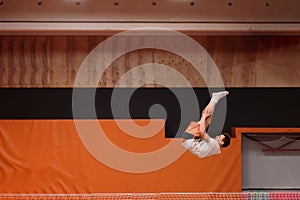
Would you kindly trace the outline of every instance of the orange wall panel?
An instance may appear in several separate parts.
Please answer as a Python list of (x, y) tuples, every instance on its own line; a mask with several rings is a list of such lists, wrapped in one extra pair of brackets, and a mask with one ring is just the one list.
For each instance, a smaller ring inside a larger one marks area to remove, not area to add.
[[(94, 193), (163, 192), (241, 192), (241, 138), (232, 138), (232, 144), (227, 148), (223, 150), (221, 155), (200, 159), (186, 151), (170, 164), (160, 169), (143, 173), (130, 173), (111, 168), (94, 157), (82, 143), (73, 120), (0, 120), (0, 193)], [(107, 138), (116, 145), (128, 152), (134, 152), (142, 155), (155, 151), (159, 153), (164, 146), (174, 142), (171, 152), (185, 151), (181, 145), (182, 139), (164, 139), (164, 125), (157, 134), (146, 138), (136, 138), (125, 133), (118, 126), (114, 120), (82, 120), (88, 124), (93, 121), (100, 124)], [(140, 125), (147, 126), (150, 120), (133, 120)], [(157, 162), (164, 162), (168, 155), (157, 157)], [(164, 120), (157, 120), (155, 126), (160, 126), (164, 124)], [(120, 120), (126, 124), (130, 120)], [(136, 166), (142, 163), (131, 163)], [(145, 163), (150, 166), (154, 163)], [(120, 162), (125, 159), (120, 157)], [(105, 147), (102, 153), (106, 153)]]

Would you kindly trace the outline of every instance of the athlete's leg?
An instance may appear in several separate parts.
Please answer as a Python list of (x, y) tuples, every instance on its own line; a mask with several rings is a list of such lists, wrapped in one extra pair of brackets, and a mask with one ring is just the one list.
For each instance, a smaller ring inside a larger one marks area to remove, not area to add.
[(230, 93), (228, 91), (224, 91), (222, 92), (214, 93), (213, 92), (212, 97), (209, 103), (205, 108), (202, 113), (205, 112), (209, 113), (211, 115), (206, 119), (205, 124), (206, 128), (208, 128), (208, 127), (211, 123), (213, 112), (214, 114), (215, 107), (219, 100), (223, 98), (224, 97)]
[(213, 112), (214, 114), (214, 108), (215, 110), (216, 103), (210, 101), (209, 103), (202, 112), (202, 116), (204, 112), (206, 112), (210, 114), (210, 116), (206, 118), (205, 123), (206, 130), (208, 128), (211, 123)]

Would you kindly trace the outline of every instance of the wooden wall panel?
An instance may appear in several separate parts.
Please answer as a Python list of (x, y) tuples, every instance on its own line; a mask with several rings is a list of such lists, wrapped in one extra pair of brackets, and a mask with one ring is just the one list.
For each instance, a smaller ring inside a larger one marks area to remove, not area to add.
[(0, 82), (2, 87), (8, 87), (8, 78), (9, 70), (8, 72), (9, 66), (8, 60), (11, 60), (10, 54), (11, 56), (11, 54), (8, 49), (8, 46), (12, 46), (8, 43), (13, 39), (11, 38), (3, 38), (1, 41), (1, 58), (0, 63), (1, 61), (0, 76)]
[(209, 52), (211, 52), (212, 57), (219, 69), (222, 75), (225, 85), (229, 87), (252, 87), (259, 86), (256, 83), (256, 50), (257, 40), (253, 37), (214, 37), (210, 38), (209, 45)]
[(270, 38), (266, 38), (259, 43), (259, 50), (257, 58), (257, 85), (263, 85), (267, 87), (291, 87), (300, 86), (300, 58), (299, 54), (300, 46), (300, 39), (297, 37), (276, 37), (271, 40)]
[[(192, 38), (200, 44), (206, 49), (218, 68), (221, 74), (226, 87), (300, 87), (299, 72), (300, 57), (298, 53), (300, 50), (300, 36), (195, 36)], [(106, 36), (0, 36), (0, 87), (73, 87), (74, 81), (79, 68), (81, 64), (90, 51), (100, 43), (106, 39)], [(98, 70), (96, 63), (93, 63), (87, 70), (88, 78), (79, 83), (83, 86), (91, 87), (93, 82), (98, 80), (98, 87), (114, 87), (124, 74), (128, 77), (125, 84), (121, 85), (127, 87), (135, 87), (143, 85), (145, 79), (153, 76), (153, 73), (161, 73), (151, 68), (139, 68), (135, 74), (128, 72), (135, 67), (150, 63), (156, 63), (166, 65), (176, 70), (188, 80), (193, 87), (206, 87), (204, 79), (188, 61), (173, 53), (157, 49), (141, 49), (133, 51), (121, 56), (112, 63), (100, 77), (96, 77)], [(207, 82), (212, 82), (215, 78), (217, 74), (212, 73), (207, 55), (197, 55), (201, 66), (203, 66), (206, 76)], [(174, 77), (170, 77), (169, 74), (165, 74), (162, 79), (167, 82), (169, 87), (181, 87), (180, 82)], [(110, 49), (106, 54), (105, 60), (115, 55), (115, 49)], [(154, 81), (143, 86), (145, 87), (161, 87), (161, 85)], [(129, 41), (126, 45), (131, 45)]]
[[(51, 38), (50, 54), (51, 64), (51, 83), (50, 83), (52, 87), (57, 87), (61, 86), (64, 87), (64, 86), (68, 87), (68, 78), (67, 73), (71, 63), (67, 63), (67, 57), (68, 53), (67, 48), (67, 38), (64, 36), (59, 37)], [(74, 53), (73, 56), (75, 56)]]

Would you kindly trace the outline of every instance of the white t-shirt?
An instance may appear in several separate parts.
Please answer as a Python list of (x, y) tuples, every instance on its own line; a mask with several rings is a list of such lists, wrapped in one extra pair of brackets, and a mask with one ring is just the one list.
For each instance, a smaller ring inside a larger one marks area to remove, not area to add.
[(189, 139), (184, 141), (182, 145), (188, 150), (195, 155), (201, 158), (207, 157), (213, 155), (222, 153), (221, 152), (220, 147), (218, 143), (215, 139), (210, 138), (208, 134), (206, 134), (203, 140), (199, 141), (194, 139)]

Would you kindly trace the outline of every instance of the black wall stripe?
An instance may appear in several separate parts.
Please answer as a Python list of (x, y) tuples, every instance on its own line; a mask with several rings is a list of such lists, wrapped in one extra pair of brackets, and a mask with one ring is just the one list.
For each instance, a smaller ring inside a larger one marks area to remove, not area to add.
[[(230, 93), (227, 99), (227, 108), (226, 119), (223, 130), (229, 133), (232, 127), (242, 126), (261, 127), (300, 127), (300, 88), (226, 88)], [(0, 88), (0, 119), (73, 119), (72, 108), (72, 88)], [(152, 113), (152, 117), (157, 118), (166, 118), (166, 137), (174, 137), (177, 131), (182, 132), (179, 128), (180, 121), (187, 126), (190, 120), (199, 120), (199, 114), (193, 107), (189, 106), (187, 110), (183, 111), (180, 108), (179, 102), (174, 93), (170, 90), (166, 88), (141, 88), (137, 89), (129, 88), (120, 88), (117, 89), (120, 94), (119, 102), (123, 102), (126, 98), (122, 99), (122, 94), (126, 95), (131, 92), (134, 92), (129, 101), (129, 111), (132, 118), (149, 118), (149, 109), (152, 105), (159, 104), (165, 108), (167, 116), (162, 113)], [(120, 109), (116, 106), (118, 113), (113, 117), (111, 107), (111, 98), (114, 88), (98, 88), (95, 95), (97, 119), (109, 119), (116, 118), (121, 119), (128, 118), (123, 110), (124, 106), (120, 103)], [(209, 93), (207, 88), (194, 88), (199, 104), (200, 109), (203, 109), (209, 100)], [(186, 99), (185, 104), (190, 104), (187, 88), (171, 88)], [(83, 97), (87, 93), (94, 89), (86, 88), (78, 89)], [(85, 119), (89, 119), (93, 117), (88, 113), (83, 113), (80, 118)], [(220, 110), (220, 106), (217, 106), (216, 113)], [(213, 88), (213, 90), (218, 90), (218, 88)], [(220, 105), (223, 105), (221, 100)], [(82, 108), (84, 111), (84, 104)]]

